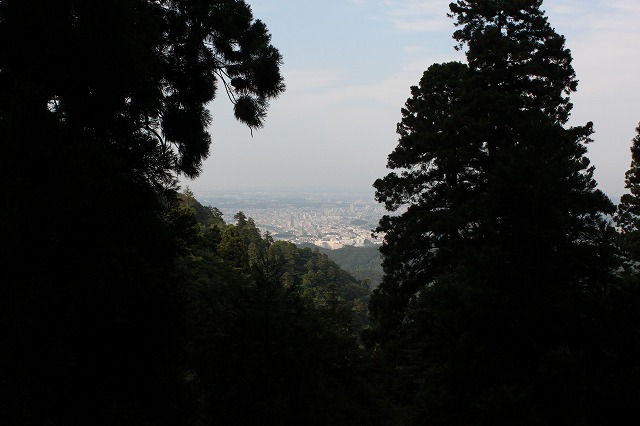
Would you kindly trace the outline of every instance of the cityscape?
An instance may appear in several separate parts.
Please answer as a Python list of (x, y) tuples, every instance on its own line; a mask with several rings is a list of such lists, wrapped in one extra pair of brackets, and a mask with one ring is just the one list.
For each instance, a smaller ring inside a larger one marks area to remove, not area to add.
[(194, 192), (195, 197), (204, 205), (210, 205), (220, 210), (226, 222), (233, 223), (233, 216), (240, 211), (255, 221), (257, 227), (263, 232), (268, 231), (275, 240), (284, 240), (299, 244), (307, 243), (330, 249), (338, 249), (345, 246), (361, 247), (382, 244), (382, 236), (372, 236), (372, 231), (377, 225), (379, 220), (386, 212), (383, 205), (375, 201), (372, 194), (353, 192), (331, 192), (269, 191), (256, 191), (204, 190)]

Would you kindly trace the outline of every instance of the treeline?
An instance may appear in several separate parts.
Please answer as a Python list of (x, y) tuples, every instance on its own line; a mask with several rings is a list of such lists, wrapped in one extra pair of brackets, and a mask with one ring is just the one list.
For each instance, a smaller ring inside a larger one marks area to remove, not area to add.
[(299, 248), (292, 243), (284, 241), (274, 241), (269, 232), (262, 234), (252, 218), (247, 218), (242, 211), (234, 215), (235, 224), (226, 224), (217, 208), (209, 206), (205, 207), (194, 198), (192, 193), (188, 189), (179, 195), (180, 205), (187, 215), (193, 214), (197, 224), (195, 231), (201, 240), (199, 245), (240, 271), (258, 276), (268, 277), (272, 281), (280, 283), (292, 292), (306, 298), (317, 306), (340, 306), (342, 312), (339, 316), (349, 318), (346, 312), (351, 312), (351, 322), (359, 324), (354, 337), (363, 329), (367, 319), (366, 305), (370, 295), (370, 289), (365, 282), (356, 280), (317, 248)]

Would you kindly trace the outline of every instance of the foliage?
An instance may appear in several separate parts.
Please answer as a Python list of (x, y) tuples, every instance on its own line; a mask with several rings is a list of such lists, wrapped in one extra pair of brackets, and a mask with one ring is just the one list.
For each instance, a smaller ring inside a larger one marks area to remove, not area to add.
[(161, 184), (171, 179), (169, 171), (174, 170), (192, 177), (198, 174), (202, 160), (208, 155), (210, 139), (206, 129), (211, 120), (205, 105), (213, 99), (220, 84), (234, 103), (236, 118), (253, 128), (262, 126), (269, 100), (285, 90), (279, 69), (281, 56), (271, 43), (266, 27), (260, 20), (254, 20), (248, 5), (239, 0), (203, 0), (195, 2), (180, 0), (120, 0), (115, 7), (112, 1), (101, 0), (95, 1), (68, 0), (52, 2), (6, 0), (0, 5), (1, 25), (0, 68), (2, 72), (2, 89), (16, 119), (34, 120), (44, 116), (92, 139), (97, 139), (129, 161), (139, 177)]
[(563, 124), (568, 120), (572, 107), (568, 95), (576, 90), (577, 84), (570, 51), (564, 47), (565, 39), (551, 28), (541, 8), (542, 0), (458, 0), (450, 4), (451, 12), (449, 16), (455, 19), (457, 28), (452, 37), (458, 42), (458, 49), (467, 48), (466, 55), (470, 69), (479, 72), (473, 75), (480, 79), (476, 87), (479, 91), (489, 90), (502, 99), (498, 102), (515, 102), (524, 110), (542, 112), (553, 121)]
[[(274, 242), (267, 233), (264, 237), (259, 234), (237, 256), (248, 257), (248, 263), (239, 262), (221, 243), (214, 251), (206, 241), (206, 225), (200, 224), (195, 230), (201, 243), (192, 244), (180, 261), (185, 286), (183, 291), (188, 315), (188, 357), (186, 371), (192, 400), (197, 402), (193, 410), (203, 423), (247, 424), (258, 418), (266, 424), (384, 424), (386, 413), (373, 393), (366, 388), (365, 369), (365, 355), (356, 337), (356, 327), (363, 327), (366, 313), (362, 300), (353, 297), (366, 295), (366, 290), (324, 256), (310, 250), (299, 250), (293, 244), (280, 241)], [(225, 233), (232, 232), (235, 236), (235, 244), (242, 244), (241, 229), (248, 227), (251, 235), (253, 220), (237, 213), (235, 225), (222, 225)]]
[(219, 226), (224, 224), (223, 213), (217, 208), (210, 206), (204, 206), (195, 199), (192, 191), (187, 187), (182, 193), (178, 194), (178, 197), (185, 206), (192, 209), (195, 215), (196, 220), (201, 224), (206, 225), (214, 225)]
[[(0, 2), (0, 112), (0, 177), (4, 183), (0, 201), (0, 253), (4, 270), (0, 291), (1, 353), (0, 424), (182, 424), (189, 404), (183, 374), (185, 320), (176, 260), (196, 242), (215, 248), (223, 236), (210, 227), (207, 241), (193, 237), (196, 224), (176, 205), (175, 174), (197, 175), (210, 147), (208, 102), (214, 98), (219, 84), (235, 103), (235, 117), (253, 128), (261, 126), (269, 101), (284, 90), (279, 68), (281, 59), (263, 23), (253, 19), (250, 8), (241, 0), (117, 0), (62, 0), (58, 1), (4, 0)], [(213, 210), (212, 226), (219, 223)]]
[(605, 316), (608, 333), (604, 339), (609, 348), (608, 371), (608, 386), (604, 393), (612, 405), (617, 405), (618, 410), (625, 415), (640, 403), (640, 366), (638, 362), (640, 358), (640, 289), (640, 275), (638, 267), (640, 260), (640, 223), (639, 182), (638, 163), (640, 159), (640, 125), (636, 129), (637, 134), (632, 141), (630, 167), (625, 176), (625, 183), (628, 193), (622, 195), (615, 218), (618, 227), (617, 244), (623, 265), (620, 272), (621, 277), (617, 285), (610, 287), (609, 302)]
[(631, 149), (632, 159), (630, 167), (625, 176), (625, 187), (630, 191), (621, 197), (616, 216), (616, 223), (620, 229), (622, 241), (622, 245), (631, 259), (636, 262), (640, 261), (640, 159), (640, 124), (636, 129), (638, 135), (633, 139)]
[[(179, 242), (179, 229), (165, 219), (155, 193), (132, 183), (118, 160), (92, 143), (74, 144), (67, 142), (48, 152), (47, 159), (33, 157), (31, 165), (43, 167), (32, 176), (39, 184), (31, 186), (22, 173), (13, 177), (15, 185), (4, 191), (1, 232), (4, 243), (0, 251), (3, 261), (3, 282), (0, 288), (0, 320), (2, 331), (0, 421), (6, 424), (110, 424), (128, 421), (133, 424), (177, 424), (183, 409), (179, 364), (181, 319), (174, 299), (175, 289), (172, 266)], [(85, 158), (95, 158), (90, 164)]]
[(383, 216), (377, 231), (386, 233), (382, 251), (385, 278), (372, 297), (370, 307), (375, 324), (368, 337), (388, 370), (390, 396), (407, 411), (406, 424), (602, 424), (604, 416), (616, 416), (623, 403), (614, 403), (604, 389), (617, 365), (608, 357), (616, 344), (611, 339), (599, 345), (607, 331), (616, 263), (612, 228), (606, 216), (614, 212), (612, 204), (597, 187), (585, 152), (593, 124), (565, 129), (571, 106), (568, 95), (576, 89), (575, 75), (563, 37), (554, 32), (540, 8), (541, 1), (458, 0), (449, 7), (458, 27), (453, 36), (466, 51), (467, 64), (453, 62), (429, 66), (404, 106), (398, 127), (399, 143), (387, 160), (391, 173), (375, 182), (377, 199), (393, 212), (406, 205), (406, 213)]
[[(326, 254), (329, 258), (344, 270), (348, 272), (355, 278), (362, 281), (366, 281), (371, 288), (375, 288), (382, 280), (383, 273), (382, 266), (382, 259), (378, 246), (368, 246), (362, 247), (347, 246), (333, 250), (319, 247), (320, 253)], [(302, 247), (316, 247), (312, 245), (302, 245)]]

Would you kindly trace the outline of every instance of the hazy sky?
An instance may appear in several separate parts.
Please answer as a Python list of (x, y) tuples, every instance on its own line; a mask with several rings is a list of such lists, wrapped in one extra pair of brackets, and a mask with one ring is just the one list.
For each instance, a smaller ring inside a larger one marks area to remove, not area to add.
[[(409, 95), (410, 86), (417, 84), (424, 70), (433, 63), (466, 59), (453, 49), (453, 20), (447, 17), (449, 0), (399, 0), (395, 1), (363, 0), (249, 0), (255, 17), (264, 21), (272, 34), (272, 41), (284, 57), (283, 72), (288, 90), (271, 104), (265, 127), (251, 135), (249, 129), (234, 120), (231, 105), (222, 91), (211, 106), (213, 118), (211, 155), (204, 165), (202, 175), (197, 180), (181, 182), (195, 190), (239, 188), (324, 188), (369, 190), (376, 179), (386, 174), (386, 159), (397, 143), (396, 124), (400, 119), (400, 110)], [(578, 90), (572, 97), (574, 108), (570, 124), (579, 125), (592, 120), (595, 124), (595, 142), (589, 146), (589, 157), (596, 168), (596, 177), (602, 190), (616, 199), (624, 190), (624, 174), (630, 163), (629, 148), (640, 118), (638, 103), (640, 90), (640, 0), (548, 0), (543, 5), (552, 27), (565, 36), (572, 53), (579, 83)]]

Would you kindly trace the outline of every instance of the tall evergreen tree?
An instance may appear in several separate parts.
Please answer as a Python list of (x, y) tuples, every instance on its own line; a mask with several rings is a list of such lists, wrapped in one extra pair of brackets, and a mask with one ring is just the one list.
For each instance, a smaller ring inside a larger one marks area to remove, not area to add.
[(611, 229), (605, 216), (613, 212), (613, 205), (597, 187), (585, 151), (593, 126), (564, 128), (572, 106), (568, 96), (578, 85), (564, 39), (549, 26), (539, 1), (459, 0), (449, 6), (459, 28), (453, 36), (466, 52), (467, 64), (449, 63), (430, 66), (402, 110), (402, 121), (398, 124), (399, 144), (389, 156), (388, 167), (394, 171), (375, 183), (377, 199), (393, 212), (405, 206), (406, 212), (383, 217), (377, 231), (385, 233), (383, 252), (385, 276), (370, 305), (375, 324), (370, 336), (394, 373), (390, 385), (398, 404), (409, 407), (408, 423), (457, 424), (596, 424), (597, 396), (586, 372), (592, 366), (593, 304), (610, 283), (613, 258), (610, 242)]

